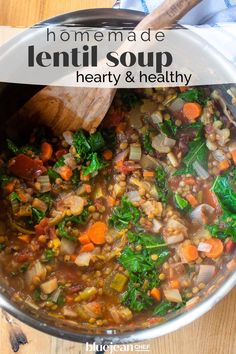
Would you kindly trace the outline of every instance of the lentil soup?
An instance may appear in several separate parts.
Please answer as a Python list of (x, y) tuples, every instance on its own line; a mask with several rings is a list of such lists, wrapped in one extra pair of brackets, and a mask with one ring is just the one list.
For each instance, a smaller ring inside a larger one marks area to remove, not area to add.
[(14, 301), (22, 302), (55, 318), (67, 319), (88, 327), (100, 326), (109, 327), (127, 324), (133, 325), (139, 317), (150, 324), (164, 319), (166, 315), (183, 307), (216, 276), (221, 267), (232, 258), (236, 243), (236, 169), (236, 130), (231, 113), (222, 107), (222, 100), (217, 90), (211, 94), (204, 88), (180, 88), (158, 89), (120, 90), (101, 127), (92, 134), (82, 131), (73, 132), (65, 131), (61, 137), (55, 137), (42, 126), (33, 131), (29, 141), (21, 146), (8, 139), (0, 158), (1, 207), (0, 224), (0, 264), (5, 282)]

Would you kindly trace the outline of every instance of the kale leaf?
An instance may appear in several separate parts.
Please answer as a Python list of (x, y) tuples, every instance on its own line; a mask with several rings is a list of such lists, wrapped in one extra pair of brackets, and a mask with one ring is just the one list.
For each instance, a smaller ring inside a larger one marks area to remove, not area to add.
[(159, 167), (157, 167), (155, 171), (155, 185), (160, 201), (164, 202), (165, 203), (167, 202), (169, 191), (168, 193), (167, 178), (167, 174), (163, 167), (161, 166)]
[(39, 224), (41, 220), (45, 217), (45, 213), (33, 207), (31, 207), (32, 213), (32, 220), (34, 225), (35, 225)]
[(138, 208), (137, 208), (125, 197), (124, 196), (121, 200), (121, 204), (113, 209), (113, 211), (112, 215), (109, 219), (109, 225), (118, 229), (124, 229), (128, 227), (130, 222), (134, 224), (136, 224), (140, 218), (141, 214)]
[(189, 143), (188, 148), (188, 152), (184, 157), (182, 161), (184, 167), (177, 170), (173, 175), (175, 176), (185, 174), (189, 174), (196, 175), (196, 173), (193, 167), (193, 163), (197, 160), (200, 164), (200, 165), (206, 168), (208, 150), (206, 144), (205, 138), (204, 138), (203, 134), (199, 134), (194, 140)]
[(205, 97), (204, 92), (201, 88), (193, 88), (181, 93), (180, 93), (178, 97), (183, 99), (184, 101), (189, 102), (197, 102), (205, 106), (208, 100), (209, 99)]
[(75, 237), (71, 236), (65, 229), (66, 224), (67, 222), (71, 222), (75, 224), (80, 225), (84, 224), (87, 220), (89, 215), (88, 208), (84, 208), (83, 212), (80, 215), (76, 216), (69, 216), (64, 218), (58, 225), (58, 233), (60, 237), (70, 240), (74, 241), (75, 239)]
[(143, 144), (145, 151), (149, 154), (154, 152), (154, 148), (152, 146), (150, 137), (150, 133), (148, 132), (146, 132), (143, 137)]
[(169, 120), (164, 120), (163, 122), (158, 124), (159, 127), (162, 133), (169, 137), (175, 137), (177, 132), (177, 127), (172, 119), (167, 119)]
[(98, 156), (96, 152), (90, 155), (88, 159), (90, 162), (91, 163), (87, 166), (83, 166), (82, 168), (84, 177), (90, 174), (92, 174), (102, 169), (107, 166), (109, 165), (101, 159)]
[(189, 212), (191, 209), (191, 207), (188, 201), (180, 196), (180, 195), (176, 193), (174, 196), (174, 201), (176, 206), (180, 211), (185, 212)]
[(183, 302), (177, 304), (167, 301), (163, 301), (156, 306), (153, 313), (154, 315), (163, 317), (163, 316), (167, 315), (167, 314), (170, 310), (172, 311), (176, 311), (178, 310), (186, 304), (186, 303), (185, 299)]

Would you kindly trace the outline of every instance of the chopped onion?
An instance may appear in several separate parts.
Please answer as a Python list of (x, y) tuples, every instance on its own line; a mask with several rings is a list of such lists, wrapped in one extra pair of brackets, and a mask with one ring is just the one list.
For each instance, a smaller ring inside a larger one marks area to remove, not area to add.
[(171, 236), (165, 238), (166, 243), (169, 245), (175, 244), (183, 241), (184, 239), (184, 237), (183, 233), (181, 233)]
[(155, 168), (161, 165), (159, 163), (157, 160), (158, 159), (153, 158), (152, 156), (143, 154), (140, 161), (141, 166), (143, 169), (147, 169), (151, 168), (149, 169)]
[(43, 193), (50, 191), (51, 191), (51, 185), (50, 180), (48, 175), (44, 175), (39, 177), (38, 176), (37, 181), (40, 185), (40, 192)]
[(78, 316), (77, 313), (67, 306), (63, 306), (62, 312), (65, 317), (69, 317), (74, 318)]
[(45, 282), (40, 285), (41, 290), (46, 294), (50, 294), (56, 290), (58, 286), (57, 279), (55, 278), (53, 278)]
[(209, 173), (200, 165), (198, 161), (196, 161), (193, 163), (193, 167), (197, 174), (200, 178), (205, 179), (209, 178)]
[(153, 226), (152, 230), (154, 233), (158, 233), (162, 227), (163, 225), (161, 222), (156, 219), (153, 219)]
[(142, 152), (140, 144), (137, 144), (133, 143), (135, 144), (130, 144), (129, 160), (140, 161), (142, 154)]
[(129, 148), (128, 148), (124, 150), (117, 155), (116, 156), (114, 159), (114, 162), (123, 161), (126, 159), (129, 153)]
[(62, 238), (61, 241), (60, 250), (60, 254), (65, 255), (70, 255), (74, 253), (75, 249), (75, 242), (71, 241), (72, 240), (67, 240), (66, 238)]
[(202, 242), (200, 242), (198, 246), (198, 251), (205, 252), (210, 252), (212, 248), (212, 246), (210, 244)]
[(62, 132), (64, 133), (62, 134), (65, 140), (69, 145), (73, 145), (73, 136), (72, 132), (68, 131), (64, 131), (66, 132)]
[(215, 273), (215, 266), (213, 265), (200, 265), (199, 267), (199, 271), (197, 276), (196, 283), (197, 284), (203, 283), (206, 284), (212, 279)]
[(161, 111), (154, 111), (151, 115), (152, 122), (155, 124), (158, 124), (163, 122), (163, 119)]
[(34, 277), (38, 277), (43, 280), (45, 279), (47, 271), (45, 266), (42, 265), (40, 261), (37, 260), (34, 264), (34, 265), (30, 267), (27, 271), (25, 277), (26, 275), (26, 282), (31, 285)]
[(74, 157), (71, 153), (67, 153), (69, 154), (64, 155), (64, 163), (73, 170), (77, 168), (77, 163)]
[(184, 103), (185, 103), (183, 99), (179, 98), (177, 98), (170, 104), (169, 109), (174, 112), (178, 112), (182, 110)]
[(163, 142), (163, 143), (165, 146), (174, 147), (176, 142), (176, 140), (169, 138), (166, 136), (165, 135)]
[(205, 224), (206, 222), (206, 214), (213, 214), (215, 209), (211, 206), (207, 204), (202, 204), (198, 206), (190, 213), (190, 217), (194, 220), (200, 224)]
[(131, 191), (127, 193), (127, 195), (130, 201), (133, 202), (139, 202), (141, 199), (140, 195), (138, 191)]
[(182, 298), (180, 293), (178, 289), (167, 289), (163, 290), (164, 295), (168, 301), (177, 303), (181, 303), (182, 302)]
[(79, 266), (88, 266), (90, 262), (92, 255), (92, 254), (88, 252), (84, 252), (84, 253), (79, 254), (75, 260), (75, 263)]
[(51, 301), (55, 303), (57, 303), (57, 301), (58, 299), (61, 294), (62, 290), (63, 289), (59, 288), (53, 292), (50, 298)]
[(164, 143), (165, 135), (161, 134), (159, 134), (155, 136), (152, 139), (152, 147), (157, 151), (161, 153), (168, 153), (170, 152), (170, 148), (169, 146), (165, 146)]
[(232, 141), (232, 143), (231, 141), (228, 147), (230, 152), (234, 151), (235, 149), (236, 151), (236, 141)]
[(69, 208), (70, 208), (71, 213), (74, 215), (79, 215), (82, 213), (84, 206), (84, 199), (79, 196), (75, 195), (70, 195), (64, 199), (64, 205)]

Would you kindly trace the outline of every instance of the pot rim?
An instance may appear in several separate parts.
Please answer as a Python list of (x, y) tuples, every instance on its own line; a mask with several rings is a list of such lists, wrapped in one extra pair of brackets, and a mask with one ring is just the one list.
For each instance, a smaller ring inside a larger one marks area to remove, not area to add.
[[(150, 328), (140, 329), (133, 332), (122, 332), (119, 334), (88, 334), (77, 331), (67, 330), (47, 323), (25, 312), (18, 307), (4, 294), (0, 292), (0, 306), (19, 320), (42, 332), (64, 339), (84, 343), (111, 344), (119, 344), (128, 343), (151, 339), (164, 335), (177, 330), (186, 325), (189, 324), (207, 312), (221, 300), (236, 284), (236, 271), (233, 271), (227, 278), (219, 288), (205, 299), (197, 304), (192, 308), (167, 321)], [(60, 15), (45, 21), (35, 26), (59, 25), (58, 24), (66, 25), (81, 24), (89, 24), (92, 28), (91, 23), (99, 23), (106, 27), (109, 22), (113, 27), (117, 27), (114, 22), (123, 27), (122, 22), (130, 28), (141, 19), (145, 15), (141, 12), (130, 10), (119, 10), (106, 8), (102, 9), (91, 9), (71, 12)], [(236, 78), (236, 70), (231, 64), (214, 49), (209, 46), (210, 54), (215, 54), (220, 64), (227, 65), (228, 74), (232, 74)], [(193, 34), (193, 38), (196, 42), (199, 38)], [(24, 33), (20, 35), (23, 39)], [(231, 81), (236, 83), (236, 80)]]

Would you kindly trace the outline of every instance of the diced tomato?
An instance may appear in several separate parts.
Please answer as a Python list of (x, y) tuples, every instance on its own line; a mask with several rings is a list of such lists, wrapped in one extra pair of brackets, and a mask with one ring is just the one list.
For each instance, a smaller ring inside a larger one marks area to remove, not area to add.
[(56, 151), (55, 155), (57, 159), (58, 159), (64, 155), (67, 154), (67, 150), (65, 149), (58, 149), (60, 150)]
[(20, 154), (9, 161), (8, 167), (11, 173), (15, 175), (24, 179), (31, 180), (36, 178), (46, 172), (46, 168), (43, 166), (43, 162), (41, 160), (33, 159), (23, 154)]
[(35, 228), (36, 236), (45, 235), (50, 237), (50, 239), (54, 239), (56, 236), (55, 228), (54, 227), (50, 227), (48, 222), (48, 218), (43, 218), (38, 225), (35, 225)]
[(231, 240), (229, 240), (225, 245), (225, 252), (228, 253), (232, 253), (236, 248), (236, 243)]

